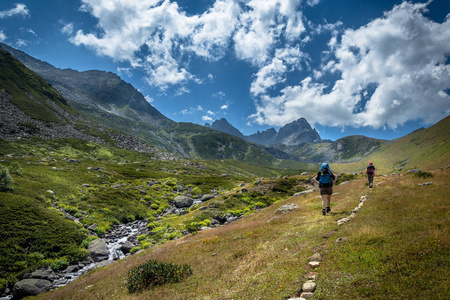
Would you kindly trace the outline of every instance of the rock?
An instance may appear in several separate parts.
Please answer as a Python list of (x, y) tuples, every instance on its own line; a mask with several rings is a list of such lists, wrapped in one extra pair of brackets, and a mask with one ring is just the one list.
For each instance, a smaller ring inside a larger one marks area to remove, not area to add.
[(302, 191), (294, 194), (293, 196), (298, 196), (305, 195), (314, 191), (314, 189), (310, 189), (308, 190)]
[(130, 253), (128, 252), (132, 251), (130, 250), (136, 246), (129, 241), (127, 241), (121, 246), (120, 250), (125, 254)]
[(193, 204), (194, 200), (192, 198), (184, 196), (178, 196), (174, 198), (174, 202), (176, 207), (178, 208), (182, 208), (189, 207)]
[(215, 197), (215, 196), (210, 194), (206, 194), (202, 196), (199, 200), (203, 202), (206, 201), (207, 201)]
[(199, 207), (200, 212), (201, 211), (205, 211), (209, 209), (205, 206), (203, 206)]
[(90, 187), (90, 185), (88, 184), (83, 184), (80, 186), (85, 187)]
[(305, 292), (314, 292), (317, 286), (315, 282), (311, 281), (307, 281), (309, 282), (305, 282), (302, 287), (302, 291)]
[(88, 227), (88, 230), (94, 231), (97, 227), (97, 225), (96, 224), (92, 224), (92, 225)]
[(50, 281), (42, 279), (23, 279), (15, 284), (13, 288), (13, 295), (14, 299), (21, 299), (28, 296), (34, 296), (38, 295), (47, 291), (51, 288), (52, 284)]
[(418, 173), (422, 171), (419, 169), (409, 169), (411, 170), (407, 170), (406, 173), (406, 174), (411, 173)]
[(321, 263), (316, 261), (312, 261), (308, 263), (309, 266), (314, 269), (315, 268), (319, 266), (320, 264)]
[(254, 185), (259, 185), (261, 182), (261, 180), (256, 180), (254, 183)]
[(190, 213), (186, 210), (183, 209), (178, 212), (178, 216), (182, 216), (187, 214)]
[(345, 242), (349, 239), (345, 237), (341, 237), (337, 239), (336, 242), (339, 243)]
[(55, 192), (51, 190), (47, 190), (47, 193), (51, 194), (53, 197), (55, 194)]
[(307, 259), (310, 261), (322, 261), (322, 257), (320, 253), (315, 253), (310, 257)]
[(424, 182), (426, 183), (416, 184), (419, 186), (424, 186), (433, 185), (433, 182)]
[(318, 273), (316, 272), (310, 272), (306, 275), (304, 276), (309, 280), (316, 280), (316, 279), (318, 275)]
[(30, 278), (37, 279), (43, 279), (47, 280), (52, 281), (56, 279), (56, 275), (53, 270), (49, 267), (45, 268), (41, 268), (36, 270), (31, 273), (26, 274), (24, 277), (24, 279), (32, 279)]
[(70, 265), (72, 266), (68, 266), (64, 271), (66, 273), (73, 273), (78, 271), (79, 269), (80, 271), (80, 266), (78, 265)]
[(240, 189), (242, 190), (239, 192), (244, 193), (248, 192), (248, 189), (246, 188), (242, 188), (244, 189)]
[(71, 163), (80, 163), (82, 162), (74, 159), (70, 159), (66, 162)]
[(345, 181), (343, 182), (342, 182), (338, 185), (344, 185), (350, 183), (349, 181)]
[(109, 255), (109, 250), (108, 252), (106, 241), (103, 239), (96, 239), (92, 241), (91, 241), (88, 246), (88, 252), (89, 250), (91, 257), (95, 260), (93, 261), (97, 262), (108, 259)]
[(302, 176), (309, 175), (309, 172), (302, 172), (301, 174)]
[(301, 298), (308, 299), (312, 298), (314, 294), (311, 292), (304, 292), (302, 293), (301, 294)]
[(299, 208), (298, 207), (297, 205), (290, 203), (292, 204), (288, 204), (281, 207), (277, 209), (276, 213), (288, 213), (295, 209)]

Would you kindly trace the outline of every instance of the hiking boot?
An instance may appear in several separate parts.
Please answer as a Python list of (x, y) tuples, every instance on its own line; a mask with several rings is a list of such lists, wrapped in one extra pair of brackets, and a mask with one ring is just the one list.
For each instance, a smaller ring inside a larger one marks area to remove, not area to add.
[(326, 210), (327, 213), (331, 212), (331, 208), (329, 207), (327, 207)]
[(322, 209), (322, 212), (325, 217), (326, 214), (326, 210), (324, 209)]

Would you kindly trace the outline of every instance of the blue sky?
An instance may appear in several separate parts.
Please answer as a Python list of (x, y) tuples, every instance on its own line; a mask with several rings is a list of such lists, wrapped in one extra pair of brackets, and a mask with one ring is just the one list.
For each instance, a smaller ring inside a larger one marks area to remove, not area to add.
[(224, 117), (246, 135), (273, 127), (277, 128), (304, 116), (323, 138), (335, 140), (344, 136), (357, 134), (386, 139), (400, 137), (420, 127), (427, 127), (450, 114), (450, 2), (446, 0), (423, 1), (315, 0), (178, 0), (39, 0), (14, 1), (0, 1), (0, 41), (60, 68), (69, 68), (81, 71), (95, 69), (114, 72), (137, 88), (154, 107), (172, 120), (202, 124)]

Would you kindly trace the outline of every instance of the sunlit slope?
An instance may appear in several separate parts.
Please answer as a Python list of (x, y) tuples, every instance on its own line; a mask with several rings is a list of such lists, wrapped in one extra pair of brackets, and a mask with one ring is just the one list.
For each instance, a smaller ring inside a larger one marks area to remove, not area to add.
[[(319, 274), (315, 299), (411, 299), (423, 296), (427, 299), (445, 299), (447, 294), (449, 261), (448, 202), (446, 195), (449, 170), (438, 170), (425, 179), (412, 175), (379, 177), (371, 194), (362, 179), (335, 188), (336, 193), (332, 199), (332, 213), (322, 217), (319, 192), (284, 200), (223, 227), (187, 236), (141, 253), (94, 272), (56, 291), (37, 297), (37, 299), (270, 299), (286, 299), (296, 296), (311, 269), (308, 265), (308, 258), (315, 252), (320, 253), (324, 259), (316, 270)], [(150, 259), (181, 264), (189, 264), (193, 269), (193, 274), (180, 283), (158, 287), (134, 294), (128, 293), (126, 283), (128, 270)], [(359, 204), (362, 195), (368, 195), (367, 202), (354, 218), (344, 225), (337, 225), (337, 220), (350, 215), (351, 211)], [(297, 209), (285, 214), (275, 212), (280, 206), (291, 203), (297, 205)], [(432, 186), (418, 186), (425, 181), (433, 181)], [(406, 190), (408, 201), (404, 200)], [(430, 203), (423, 199), (433, 199)]]
[(390, 142), (382, 146), (380, 150), (369, 155), (357, 163), (337, 165), (336, 169), (342, 170), (363, 171), (369, 161), (373, 162), (380, 171), (387, 172), (398, 171), (401, 169), (405, 170), (415, 168), (432, 169), (445, 168), (450, 165), (450, 115), (442, 120), (430, 127), (425, 129), (420, 129), (408, 135)]

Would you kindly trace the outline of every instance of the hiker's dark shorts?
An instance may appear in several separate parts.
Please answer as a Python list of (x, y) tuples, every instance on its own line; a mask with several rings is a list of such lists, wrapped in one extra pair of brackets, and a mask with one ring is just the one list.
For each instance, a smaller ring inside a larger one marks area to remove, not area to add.
[(332, 186), (328, 186), (326, 187), (321, 187), (320, 190), (320, 194), (323, 195), (332, 195), (333, 191), (332, 190)]

